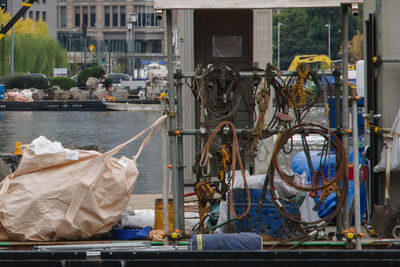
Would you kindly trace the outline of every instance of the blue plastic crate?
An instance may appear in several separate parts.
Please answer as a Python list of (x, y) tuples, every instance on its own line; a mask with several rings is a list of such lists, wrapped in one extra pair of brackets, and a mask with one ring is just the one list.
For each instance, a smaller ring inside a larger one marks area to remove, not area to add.
[(0, 84), (0, 99), (3, 100), (5, 99), (5, 85), (4, 84)]
[[(250, 189), (251, 203), (251, 207), (248, 216), (240, 220), (235, 221), (234, 226), (234, 230), (237, 232), (255, 232), (264, 236), (275, 237), (282, 237), (286, 236), (282, 224), (281, 217), (271, 199), (271, 195), (268, 189), (265, 198), (262, 209), (257, 213), (257, 209), (261, 194), (261, 190), (255, 189)], [(243, 214), (247, 206), (247, 195), (245, 189), (234, 189), (234, 208), (237, 215)], [(286, 211), (296, 217), (299, 213), (298, 205), (281, 201), (284, 205)]]

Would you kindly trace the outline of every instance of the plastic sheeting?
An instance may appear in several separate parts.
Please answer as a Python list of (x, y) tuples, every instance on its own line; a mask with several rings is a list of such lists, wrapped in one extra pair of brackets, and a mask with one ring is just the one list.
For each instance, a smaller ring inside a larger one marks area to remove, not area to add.
[[(319, 220), (317, 212), (313, 211), (312, 208), (314, 206), (313, 201), (309, 196), (306, 196), (303, 202), (299, 207), (301, 215), (303, 220), (307, 222), (311, 222)], [(274, 181), (275, 186), (281, 196), (288, 199), (296, 196), (300, 192), (296, 189), (291, 187), (284, 182), (281, 178), (277, 172), (275, 172)], [(250, 176), (246, 170), (247, 181), (249, 189), (262, 189), (264, 182), (265, 178), (265, 174), (260, 175), (256, 175)], [(221, 224), (227, 221), (227, 202), (221, 200), (219, 210), (219, 216), (217, 224)], [(244, 184), (241, 172), (236, 170), (235, 177), (235, 181), (233, 185), (234, 190), (235, 189), (239, 188), (244, 189)], [(302, 174), (295, 173), (291, 170), (285, 168), (285, 172), (289, 173), (290, 175), (295, 174), (296, 176), (296, 180), (303, 180), (307, 179), (305, 174), (301, 173)], [(227, 232), (227, 227), (224, 225), (215, 230), (216, 233), (223, 233)], [(232, 214), (230, 218), (233, 218)]]
[[(398, 134), (394, 134), (392, 139), (386, 141), (387, 145), (391, 148), (390, 155), (390, 170), (392, 171), (396, 171), (400, 170), (400, 137)], [(380, 160), (378, 164), (374, 167), (374, 171), (376, 172), (385, 171), (386, 169), (386, 148), (387, 147), (383, 146), (380, 157)], [(400, 133), (400, 110), (399, 110), (395, 118), (395, 120), (392, 126), (391, 131), (396, 133)]]
[[(292, 167), (295, 172), (300, 174), (305, 173), (307, 174), (307, 182), (311, 184), (312, 175), (310, 170), (308, 166), (307, 159), (304, 152), (298, 152), (293, 158), (292, 163)], [(319, 217), (323, 218), (327, 216), (333, 212), (336, 208), (336, 191), (335, 193), (330, 194), (324, 203), (318, 210)], [(331, 153), (330, 158), (330, 162), (327, 162), (322, 168), (325, 175), (328, 175), (330, 167), (330, 173), (331, 177), (335, 176), (336, 174), (335, 166), (336, 162), (336, 155)], [(360, 188), (361, 214), (361, 222), (362, 220), (366, 206), (366, 197), (365, 186), (362, 184)], [(311, 160), (315, 170), (319, 170), (320, 160), (320, 151), (310, 151)], [(353, 190), (354, 185), (353, 181), (349, 181), (349, 202), (348, 204), (350, 209), (352, 201), (354, 189)], [(353, 154), (354, 153), (350, 152), (350, 157), (349, 162), (353, 162)], [(313, 200), (316, 204), (319, 198), (314, 198)], [(359, 157), (360, 162), (363, 157)]]

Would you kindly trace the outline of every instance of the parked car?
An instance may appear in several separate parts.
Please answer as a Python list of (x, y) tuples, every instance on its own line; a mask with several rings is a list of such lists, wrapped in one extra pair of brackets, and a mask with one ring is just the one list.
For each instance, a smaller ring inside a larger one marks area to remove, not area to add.
[(78, 82), (78, 75), (74, 75), (70, 77), (77, 85)]
[(29, 72), (24, 75), (28, 76), (33, 77), (43, 78), (47, 80), (48, 87), (49, 85), (50, 87), (50, 82), (45, 75), (46, 74), (38, 73), (31, 73)]
[(111, 77), (112, 81), (112, 86), (116, 86), (121, 88), (121, 83), (124, 81), (131, 81), (131, 79), (129, 75), (128, 74), (118, 73), (113, 73), (111, 74), (107, 74), (110, 79)]
[(25, 75), (33, 77), (47, 78), (44, 74), (40, 73), (28, 73), (30, 72), (26, 73)]

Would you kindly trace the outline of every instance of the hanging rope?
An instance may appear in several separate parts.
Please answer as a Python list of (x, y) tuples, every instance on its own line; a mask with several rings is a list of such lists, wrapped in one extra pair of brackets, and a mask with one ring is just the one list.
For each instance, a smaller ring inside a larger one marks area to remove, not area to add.
[[(199, 69), (195, 71), (200, 75), (194, 79), (193, 86), (191, 86), (194, 95), (199, 98), (207, 113), (205, 115), (206, 119), (205, 123), (218, 122), (225, 120), (230, 120), (236, 113), (242, 98), (251, 119), (252, 118), (254, 109), (254, 103), (246, 103), (246, 95), (253, 95), (254, 94), (252, 86), (245, 86), (244, 82), (249, 80), (241, 79), (239, 71), (228, 65), (227, 64), (215, 63), (202, 73)], [(252, 98), (251, 102), (255, 100)]]
[(267, 72), (266, 70), (263, 86), (263, 88), (257, 93), (256, 97), (256, 101), (259, 110), (258, 119), (252, 133), (254, 137), (254, 140), (251, 149), (251, 151), (257, 151), (258, 149), (258, 144), (260, 139), (262, 139), (264, 126), (265, 126), (265, 120), (266, 112), (268, 109), (268, 107), (270, 99), (270, 94), (267, 89), (267, 83), (268, 77)]
[(248, 186), (244, 168), (241, 158), (240, 153), (238, 141), (236, 133), (236, 129), (232, 122), (227, 121), (223, 121), (216, 127), (210, 136), (205, 145), (201, 156), (200, 165), (205, 166), (209, 160), (209, 153), (210, 147), (220, 129), (226, 125), (231, 128), (233, 137), (232, 144), (232, 162), (231, 164), (232, 180), (231, 184), (234, 185), (235, 177), (236, 166), (236, 162), (238, 162), (243, 177), (244, 183), (244, 187), (246, 191), (248, 203), (247, 202), (247, 207), (245, 212), (239, 216), (236, 213), (234, 209), (234, 203), (233, 205), (234, 199), (233, 192), (231, 189), (231, 198), (230, 207), (232, 214), (235, 218), (239, 220), (247, 216), (250, 210), (251, 204), (251, 199), (250, 192)]

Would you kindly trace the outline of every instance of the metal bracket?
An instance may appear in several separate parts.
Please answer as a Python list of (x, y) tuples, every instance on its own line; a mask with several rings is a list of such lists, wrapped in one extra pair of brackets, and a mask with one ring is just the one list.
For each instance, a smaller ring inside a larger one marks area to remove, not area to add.
[(167, 115), (170, 117), (175, 118), (176, 116), (176, 111), (167, 111)]

